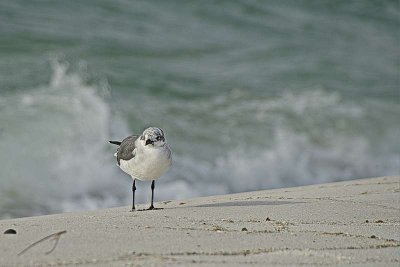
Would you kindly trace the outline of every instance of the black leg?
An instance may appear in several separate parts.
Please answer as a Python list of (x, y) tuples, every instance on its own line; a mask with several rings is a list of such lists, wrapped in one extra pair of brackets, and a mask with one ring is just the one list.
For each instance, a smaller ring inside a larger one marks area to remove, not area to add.
[(154, 197), (154, 195), (155, 181), (153, 179), (151, 186), (152, 193), (151, 200), (151, 204), (149, 208), (147, 209), (152, 210), (154, 209), (153, 201)]
[(135, 194), (136, 188), (135, 183), (135, 179), (133, 180), (132, 191), (132, 207), (131, 211), (135, 211)]

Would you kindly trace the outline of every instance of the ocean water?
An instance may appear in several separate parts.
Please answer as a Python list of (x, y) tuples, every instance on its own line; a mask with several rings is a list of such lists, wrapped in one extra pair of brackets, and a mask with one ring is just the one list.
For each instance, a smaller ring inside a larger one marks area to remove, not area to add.
[[(117, 168), (113, 155), (115, 147), (107, 143), (109, 139), (119, 139), (153, 125), (163, 128), (174, 153), (174, 165), (164, 177), (156, 182), (156, 200), (166, 200), (318, 183), (400, 173), (400, 107), (399, 102), (400, 64), (399, 1), (121, 1), (0, 1), (0, 218), (6, 218), (129, 205), (131, 200), (131, 178)], [(138, 183), (138, 201), (144, 203), (150, 200), (150, 183)]]

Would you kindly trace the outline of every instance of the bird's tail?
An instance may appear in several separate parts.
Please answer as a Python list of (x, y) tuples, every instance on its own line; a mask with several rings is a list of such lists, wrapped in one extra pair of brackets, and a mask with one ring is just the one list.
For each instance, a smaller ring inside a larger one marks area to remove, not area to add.
[(119, 146), (120, 144), (121, 146), (121, 142), (119, 141), (108, 141), (112, 144), (114, 144)]

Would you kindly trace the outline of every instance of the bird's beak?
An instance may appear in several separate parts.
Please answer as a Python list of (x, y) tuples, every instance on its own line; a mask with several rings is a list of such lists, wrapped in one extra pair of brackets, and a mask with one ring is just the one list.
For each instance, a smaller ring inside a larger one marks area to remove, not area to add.
[(147, 139), (145, 145), (147, 146), (149, 144), (153, 144), (153, 141), (149, 139)]

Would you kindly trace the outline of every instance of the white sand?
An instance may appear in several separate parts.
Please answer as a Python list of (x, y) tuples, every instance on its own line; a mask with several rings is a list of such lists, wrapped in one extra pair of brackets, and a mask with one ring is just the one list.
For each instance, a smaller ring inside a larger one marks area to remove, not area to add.
[[(163, 210), (130, 212), (130, 206), (89, 212), (71, 213), (6, 220), (0, 221), (0, 266), (43, 264), (47, 265), (146, 266), (237, 266), (296, 265), (307, 264), (377, 266), (400, 266), (400, 176), (358, 180), (337, 183), (200, 198), (181, 201), (162, 202), (156, 203), (156, 207), (163, 207)], [(61, 236), (55, 250), (46, 256), (45, 252), (51, 249), (55, 241), (49, 239), (38, 244), (20, 256), (16, 255), (29, 245), (48, 235), (64, 230), (68, 231)], [(15, 229), (17, 234), (2, 234), (9, 228)], [(146, 208), (148, 204), (138, 207)]]

